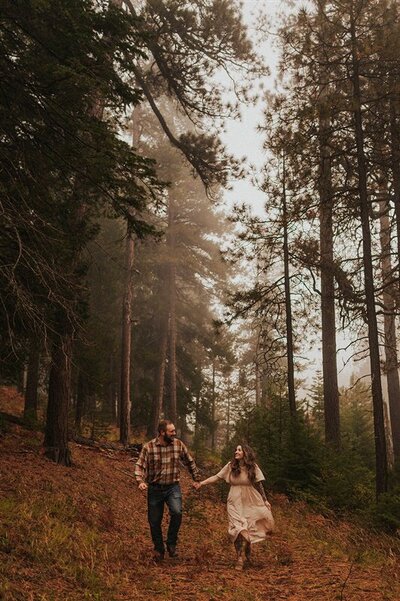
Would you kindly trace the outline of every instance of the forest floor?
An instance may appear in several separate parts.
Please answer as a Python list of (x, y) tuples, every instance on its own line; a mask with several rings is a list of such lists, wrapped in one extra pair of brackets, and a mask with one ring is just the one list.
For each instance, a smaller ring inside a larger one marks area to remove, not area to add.
[[(74, 466), (66, 468), (50, 463), (42, 454), (42, 434), (3, 420), (0, 424), (0, 600), (5, 601), (147, 601), (176, 599), (180, 601), (334, 601), (400, 601), (400, 543), (398, 539), (367, 531), (349, 522), (324, 517), (311, 511), (304, 503), (289, 503), (285, 497), (272, 497), (271, 501), (278, 529), (268, 540), (253, 546), (254, 563), (242, 572), (235, 572), (233, 547), (228, 541), (225, 506), (218, 488), (207, 488), (198, 493), (191, 489), (189, 478), (184, 474), (183, 483), (185, 513), (180, 538), (180, 559), (167, 559), (160, 566), (153, 563), (146, 513), (146, 501), (132, 479), (133, 459), (126, 453), (102, 450), (71, 444)], [(22, 400), (8, 389), (0, 389), (0, 410), (18, 415), (22, 408)]]

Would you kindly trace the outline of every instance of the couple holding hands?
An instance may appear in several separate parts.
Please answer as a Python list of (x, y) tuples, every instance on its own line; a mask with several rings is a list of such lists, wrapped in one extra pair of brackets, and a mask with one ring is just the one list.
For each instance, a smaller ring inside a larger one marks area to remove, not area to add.
[(242, 571), (245, 560), (250, 561), (251, 545), (264, 539), (274, 528), (274, 520), (262, 483), (265, 479), (255, 460), (254, 452), (246, 445), (237, 445), (233, 458), (215, 475), (201, 481), (198, 468), (183, 442), (177, 438), (174, 424), (168, 420), (162, 420), (159, 425), (157, 437), (144, 445), (135, 467), (135, 475), (140, 491), (147, 491), (148, 507), (148, 517), (154, 549), (154, 558), (158, 563), (164, 559), (165, 551), (161, 525), (164, 511), (164, 504), (168, 506), (170, 517), (166, 543), (167, 551), (170, 557), (176, 557), (178, 535), (182, 520), (182, 497), (179, 481), (181, 462), (187, 467), (194, 481), (193, 486), (198, 490), (207, 485), (223, 480), (231, 485), (227, 501), (228, 524), (228, 533), (234, 543), (237, 559), (235, 568)]

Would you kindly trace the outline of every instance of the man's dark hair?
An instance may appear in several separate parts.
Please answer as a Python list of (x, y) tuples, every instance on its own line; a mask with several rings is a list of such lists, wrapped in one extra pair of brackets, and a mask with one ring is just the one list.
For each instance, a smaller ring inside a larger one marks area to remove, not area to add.
[(167, 426), (174, 423), (170, 420), (164, 419), (165, 420), (161, 420), (158, 425), (158, 433), (161, 434), (161, 432), (166, 432)]

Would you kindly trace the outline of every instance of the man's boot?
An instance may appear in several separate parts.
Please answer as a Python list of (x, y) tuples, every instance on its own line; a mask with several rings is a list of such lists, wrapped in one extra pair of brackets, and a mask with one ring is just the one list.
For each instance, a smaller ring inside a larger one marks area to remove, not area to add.
[(155, 563), (159, 563), (163, 562), (164, 558), (164, 551), (156, 550), (154, 550), (153, 553), (153, 560)]

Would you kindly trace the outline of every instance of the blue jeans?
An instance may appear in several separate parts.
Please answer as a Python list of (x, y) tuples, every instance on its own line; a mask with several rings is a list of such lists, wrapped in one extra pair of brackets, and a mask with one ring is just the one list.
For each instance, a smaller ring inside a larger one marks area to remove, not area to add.
[(178, 535), (182, 519), (182, 496), (179, 483), (175, 483), (170, 485), (153, 484), (149, 484), (148, 489), (148, 517), (154, 549), (160, 553), (164, 553), (164, 544), (161, 526), (164, 512), (164, 504), (166, 503), (169, 509), (170, 519), (167, 536), (167, 546), (175, 546), (177, 543)]

